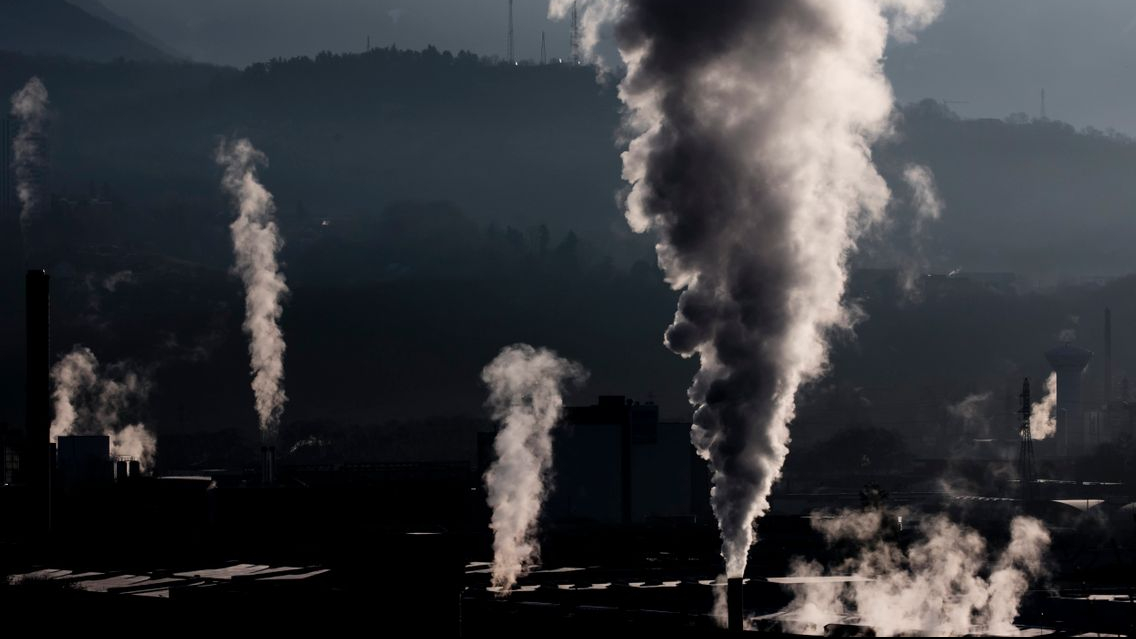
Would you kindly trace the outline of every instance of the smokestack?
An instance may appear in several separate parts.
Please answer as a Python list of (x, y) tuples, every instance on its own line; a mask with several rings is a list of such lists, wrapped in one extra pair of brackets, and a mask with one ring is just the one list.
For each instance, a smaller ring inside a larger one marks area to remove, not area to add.
[(1112, 357), (1112, 334), (1111, 309), (1106, 307), (1105, 313), (1104, 362), (1104, 400), (1106, 408), (1111, 402), (1113, 393), (1112, 378), (1112, 369), (1111, 365)]
[(49, 324), (50, 311), (49, 294), (49, 275), (43, 270), (28, 270), (26, 276), (26, 386), (25, 439), (26, 443), (25, 480), (32, 497), (30, 501), (32, 510), (30, 520), (34, 529), (43, 532), (51, 532), (51, 490), (52, 458), (50, 438), (50, 400), (49, 361), (50, 357)]
[(275, 446), (265, 446), (261, 448), (262, 454), (262, 485), (267, 486), (275, 485), (276, 476), (275, 461)]
[(728, 632), (743, 632), (744, 593), (744, 587), (743, 578), (739, 577), (733, 577), (728, 579), (727, 584), (727, 600)]

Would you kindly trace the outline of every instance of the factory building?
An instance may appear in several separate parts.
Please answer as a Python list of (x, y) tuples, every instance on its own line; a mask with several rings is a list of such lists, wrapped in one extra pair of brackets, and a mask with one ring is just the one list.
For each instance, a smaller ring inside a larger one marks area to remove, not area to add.
[(651, 402), (638, 403), (621, 396), (601, 396), (595, 405), (567, 408), (563, 422), (554, 435), (553, 487), (547, 505), (548, 516), (554, 521), (618, 525), (709, 516), (709, 481), (706, 463), (698, 458), (690, 442), (690, 422), (660, 420), (658, 406)]

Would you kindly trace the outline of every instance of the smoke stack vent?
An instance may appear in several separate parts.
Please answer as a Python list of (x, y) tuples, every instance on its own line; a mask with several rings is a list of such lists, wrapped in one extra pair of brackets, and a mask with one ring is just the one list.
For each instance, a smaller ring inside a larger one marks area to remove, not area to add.
[(266, 446), (262, 448), (262, 485), (269, 486), (274, 485), (276, 480), (275, 461), (275, 446)]
[(727, 626), (729, 632), (743, 632), (744, 592), (744, 583), (743, 578), (729, 578), (727, 582), (727, 612), (728, 622)]

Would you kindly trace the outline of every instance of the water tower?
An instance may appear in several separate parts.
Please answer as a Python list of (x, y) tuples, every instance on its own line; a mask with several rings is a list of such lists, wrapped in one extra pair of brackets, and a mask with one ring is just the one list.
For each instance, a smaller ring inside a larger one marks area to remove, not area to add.
[(1046, 351), (1045, 356), (1057, 375), (1057, 388), (1056, 413), (1057, 423), (1056, 442), (1059, 456), (1077, 456), (1083, 454), (1085, 438), (1082, 407), (1081, 382), (1082, 373), (1093, 357), (1092, 352), (1067, 342)]

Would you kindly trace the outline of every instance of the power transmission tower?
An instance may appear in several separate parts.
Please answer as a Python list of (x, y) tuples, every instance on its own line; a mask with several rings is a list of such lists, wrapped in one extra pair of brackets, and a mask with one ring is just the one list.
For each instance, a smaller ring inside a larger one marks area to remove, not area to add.
[(1021, 489), (1021, 499), (1024, 505), (1037, 499), (1036, 490), (1036, 479), (1034, 465), (1034, 455), (1030, 425), (1031, 405), (1029, 379), (1024, 378), (1021, 396), (1020, 422), (1019, 433), (1021, 439), (1018, 463), (1019, 480)]
[(577, 2), (573, 2), (572, 8), (570, 30), (570, 54), (573, 64), (579, 65), (581, 61), (580, 49), (581, 45), (580, 39), (579, 20)]
[(507, 47), (507, 58), (511, 64), (516, 64), (514, 42), (513, 9), (514, 4), (513, 0), (509, 0), (508, 7), (508, 24)]
[(544, 66), (547, 62), (546, 40), (544, 31), (542, 31), (541, 36), (541, 45), (540, 64)]

